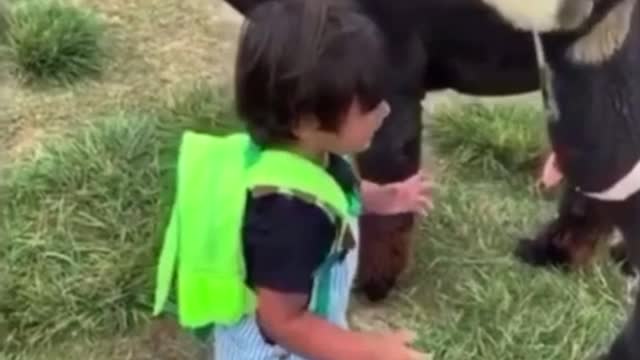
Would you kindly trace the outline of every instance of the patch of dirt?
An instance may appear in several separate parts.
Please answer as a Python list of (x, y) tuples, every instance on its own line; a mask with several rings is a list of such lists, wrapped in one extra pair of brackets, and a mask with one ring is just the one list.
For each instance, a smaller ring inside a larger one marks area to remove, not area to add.
[(8, 152), (8, 156), (14, 158), (19, 156), (26, 151), (34, 149), (44, 134), (44, 130), (40, 128), (36, 128), (27, 126), (24, 127), (17, 129), (11, 139), (9, 146), (10, 151)]

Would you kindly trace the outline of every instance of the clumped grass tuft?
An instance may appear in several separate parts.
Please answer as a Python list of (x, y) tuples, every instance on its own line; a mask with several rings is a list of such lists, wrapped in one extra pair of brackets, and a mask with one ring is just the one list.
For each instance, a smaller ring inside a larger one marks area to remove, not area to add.
[(90, 10), (78, 7), (59, 0), (18, 0), (10, 4), (11, 12), (7, 35), (7, 43), (3, 48), (3, 53), (13, 65), (19, 77), (28, 82), (67, 84), (86, 77), (100, 74), (108, 54), (105, 42), (105, 24), (99, 16)]
[(531, 171), (538, 163), (540, 157), (546, 146), (546, 136), (544, 120), (540, 111), (533, 107), (521, 105), (497, 105), (491, 106), (473, 103), (467, 105), (459, 106), (435, 114), (430, 129), (432, 142), (438, 156), (453, 159), (451, 165), (464, 169), (480, 172), (484, 176), (511, 176), (515, 173)]

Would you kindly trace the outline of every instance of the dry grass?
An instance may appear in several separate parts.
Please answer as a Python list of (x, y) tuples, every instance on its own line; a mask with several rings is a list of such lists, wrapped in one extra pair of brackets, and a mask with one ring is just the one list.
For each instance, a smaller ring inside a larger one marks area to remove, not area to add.
[(109, 49), (113, 55), (105, 70), (102, 78), (78, 86), (39, 90), (22, 87), (16, 88), (14, 83), (6, 82), (0, 90), (0, 95), (4, 90), (12, 100), (2, 112), (0, 123), (4, 130), (4, 148), (9, 149), (10, 156), (16, 156), (38, 142), (40, 136), (60, 128), (70, 127), (90, 114), (109, 111), (126, 105), (153, 102), (163, 99), (178, 85), (205, 79), (217, 83), (226, 83), (229, 79), (238, 28), (238, 16), (219, 0), (112, 0), (108, 1), (90, 0), (74, 0), (78, 5), (87, 6), (101, 13), (108, 26), (107, 35), (113, 48)]

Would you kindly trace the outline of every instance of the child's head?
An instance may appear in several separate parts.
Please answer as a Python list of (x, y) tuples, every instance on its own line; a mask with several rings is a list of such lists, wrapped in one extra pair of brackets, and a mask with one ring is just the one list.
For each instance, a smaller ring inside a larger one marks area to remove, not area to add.
[(321, 151), (346, 153), (364, 150), (390, 109), (384, 99), (384, 82), (385, 64), (382, 35), (371, 21), (344, 2), (333, 0), (275, 0), (259, 5), (249, 16), (241, 38), (236, 66), (236, 99), (237, 109), (255, 140), (262, 145), (279, 145), (302, 142)]

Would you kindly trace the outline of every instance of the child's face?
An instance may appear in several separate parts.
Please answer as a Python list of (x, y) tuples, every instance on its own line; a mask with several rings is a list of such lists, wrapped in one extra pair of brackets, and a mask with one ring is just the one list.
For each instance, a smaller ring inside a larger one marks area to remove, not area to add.
[(342, 126), (337, 133), (325, 133), (327, 150), (328, 151), (341, 154), (349, 154), (361, 152), (368, 148), (376, 132), (381, 126), (383, 121), (390, 113), (390, 105), (385, 101), (380, 102), (377, 107), (370, 111), (364, 112), (361, 108), (358, 103), (354, 101), (347, 112)]

